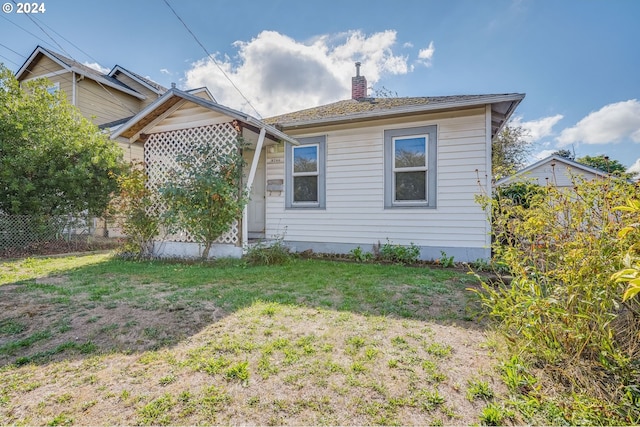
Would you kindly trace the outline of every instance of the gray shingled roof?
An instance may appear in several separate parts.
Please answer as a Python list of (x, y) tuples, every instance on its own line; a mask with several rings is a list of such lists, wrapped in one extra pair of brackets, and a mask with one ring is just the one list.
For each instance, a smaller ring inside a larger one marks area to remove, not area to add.
[(157, 83), (130, 70), (119, 65), (117, 65), (113, 68), (119, 67), (120, 69), (125, 71), (136, 77), (138, 79), (144, 82), (150, 86), (156, 89), (156, 90), (164, 93), (169, 89)]
[(114, 78), (102, 73), (99, 71), (58, 53), (45, 48), (40, 46), (41, 49), (65, 64), (69, 67), (73, 67), (82, 71), (88, 76), (100, 77), (101, 78), (107, 80), (115, 85), (120, 86), (127, 89), (131, 91), (138, 92), (134, 89)]
[(264, 122), (284, 128), (314, 122), (318, 123), (345, 120), (363, 119), (398, 114), (409, 113), (413, 111), (436, 110), (440, 107), (444, 108), (453, 108), (458, 105), (462, 106), (479, 105), (486, 103), (496, 102), (502, 98), (513, 98), (524, 97), (524, 94), (498, 94), (496, 95), (468, 95), (421, 97), (375, 98), (366, 98), (358, 100), (353, 99), (345, 100), (321, 106), (293, 112), (264, 119)]

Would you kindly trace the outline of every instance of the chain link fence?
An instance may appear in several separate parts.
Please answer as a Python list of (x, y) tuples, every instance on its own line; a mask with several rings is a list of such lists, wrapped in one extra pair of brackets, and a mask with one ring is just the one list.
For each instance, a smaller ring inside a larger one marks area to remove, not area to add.
[(50, 216), (12, 215), (0, 214), (0, 257), (20, 256), (24, 255), (53, 253), (68, 250), (76, 250), (85, 248), (89, 239), (94, 237), (93, 221), (85, 218), (69, 216)]
[(68, 241), (77, 236), (82, 235), (89, 235), (91, 231), (87, 220), (78, 218), (54, 216), (55, 217), (48, 217), (24, 215), (0, 215), (0, 249), (23, 247), (36, 242), (42, 242), (62, 240)]

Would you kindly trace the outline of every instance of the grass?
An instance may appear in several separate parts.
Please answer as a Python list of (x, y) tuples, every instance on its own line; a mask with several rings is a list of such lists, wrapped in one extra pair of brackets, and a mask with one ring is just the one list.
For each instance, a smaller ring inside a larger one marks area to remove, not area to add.
[(122, 261), (103, 255), (18, 260), (0, 263), (0, 300), (5, 308), (0, 314), (0, 424), (130, 424), (153, 425), (220, 424), (468, 424), (495, 419), (465, 397), (458, 384), (483, 379), (495, 360), (488, 358), (480, 325), (470, 321), (470, 311), (477, 308), (473, 295), (465, 290), (475, 279), (452, 270), (308, 260), (295, 260), (278, 266), (249, 266), (238, 260), (212, 264), (190, 264)]

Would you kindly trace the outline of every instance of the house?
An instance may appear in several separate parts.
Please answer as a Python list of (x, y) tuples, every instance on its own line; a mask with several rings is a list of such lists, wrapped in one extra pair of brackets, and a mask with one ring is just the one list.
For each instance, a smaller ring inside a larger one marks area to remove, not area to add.
[(551, 185), (561, 188), (574, 188), (573, 179), (576, 177), (586, 180), (590, 180), (600, 178), (607, 178), (609, 174), (596, 168), (591, 167), (574, 161), (564, 157), (554, 154), (538, 161), (518, 171), (514, 174), (496, 181), (495, 186), (504, 186), (516, 182), (525, 181), (544, 186)]
[[(490, 225), (486, 213), (474, 200), (475, 194), (491, 192), (491, 142), (525, 96), (518, 93), (483, 95), (397, 98), (368, 98), (366, 81), (357, 64), (356, 76), (352, 78), (352, 99), (260, 120), (216, 103), (173, 88), (115, 131), (111, 138), (143, 147), (150, 178), (159, 180), (176, 155), (201, 138), (212, 138), (224, 146), (239, 133), (253, 146), (245, 154), (251, 165), (245, 184), (251, 189), (251, 199), (242, 221), (234, 226), (230, 236), (225, 236), (218, 242), (235, 254), (247, 243), (249, 237), (279, 238), (295, 251), (346, 253), (357, 247), (370, 251), (378, 242), (419, 246), (421, 259), (439, 259), (444, 252), (459, 262), (490, 258)], [(165, 255), (198, 254), (189, 237), (184, 234), (157, 247)]]
[[(21, 82), (39, 78), (46, 78), (52, 82), (51, 90), (59, 90), (64, 92), (69, 102), (78, 108), (82, 115), (103, 129), (107, 130), (128, 120), (166, 92), (166, 88), (119, 65), (114, 66), (111, 71), (105, 74), (54, 51), (38, 45), (16, 73), (16, 79)], [(134, 152), (132, 146), (124, 145), (125, 159), (129, 160), (142, 157), (142, 152)]]

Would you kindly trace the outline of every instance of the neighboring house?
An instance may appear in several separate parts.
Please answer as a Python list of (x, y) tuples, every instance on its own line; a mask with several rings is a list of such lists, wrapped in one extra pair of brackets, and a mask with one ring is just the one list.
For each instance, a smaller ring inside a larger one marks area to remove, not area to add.
[(558, 155), (552, 155), (539, 161), (520, 170), (514, 174), (496, 181), (495, 186), (504, 186), (516, 182), (526, 181), (543, 186), (552, 185), (561, 188), (574, 188), (573, 179), (576, 177), (586, 180), (590, 180), (598, 178), (607, 178), (609, 174), (596, 168), (591, 167), (574, 161)]
[[(106, 74), (82, 64), (72, 59), (38, 45), (15, 74), (19, 82), (45, 77), (52, 82), (51, 90), (59, 90), (64, 92), (69, 102), (78, 108), (81, 114), (103, 129), (109, 129), (128, 120), (162, 95), (167, 89), (156, 83), (118, 65)], [(133, 152), (132, 147), (124, 145), (125, 159), (129, 160), (142, 157), (142, 152)]]
[[(219, 242), (242, 249), (249, 237), (280, 238), (295, 251), (346, 253), (359, 246), (370, 251), (378, 242), (420, 246), (422, 260), (440, 258), (443, 252), (459, 261), (472, 261), (490, 257), (490, 224), (487, 215), (475, 201), (475, 194), (491, 192), (491, 142), (525, 96), (518, 93), (487, 95), (404, 98), (367, 98), (367, 84), (359, 69), (352, 81), (352, 99), (279, 116), (260, 121), (247, 115), (174, 88), (114, 132), (112, 138), (136, 145), (143, 145), (150, 178), (156, 181), (175, 160), (175, 156), (201, 138), (213, 138), (223, 145), (235, 138), (234, 128), (252, 143), (253, 151), (247, 150), (250, 169), (246, 182), (251, 189), (251, 200), (241, 223), (234, 226), (233, 237), (226, 236)], [(183, 242), (159, 245), (164, 254), (197, 254), (197, 248), (189, 247), (190, 237), (183, 235), (172, 238)]]

